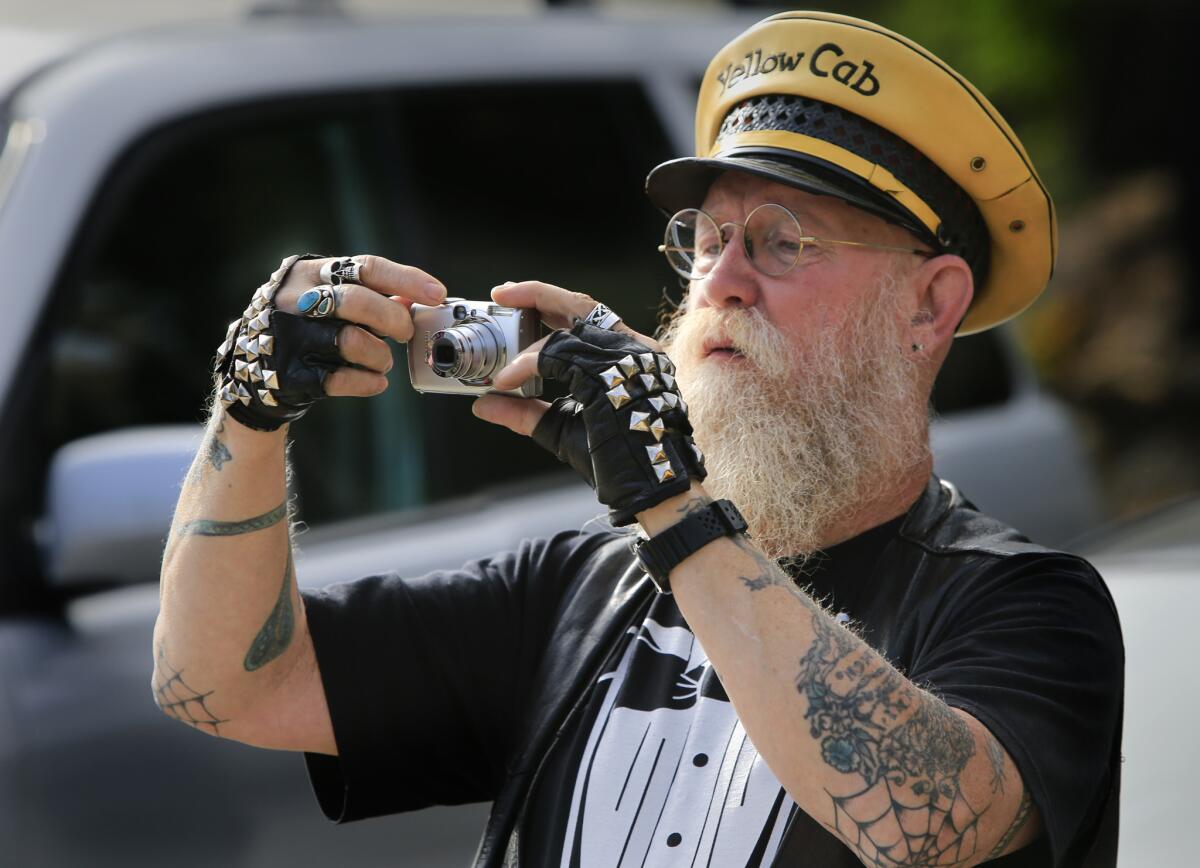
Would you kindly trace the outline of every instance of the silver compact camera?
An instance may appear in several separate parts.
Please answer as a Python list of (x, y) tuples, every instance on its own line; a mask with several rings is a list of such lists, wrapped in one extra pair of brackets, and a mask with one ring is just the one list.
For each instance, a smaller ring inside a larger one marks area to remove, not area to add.
[[(540, 318), (535, 310), (506, 307), (489, 302), (451, 298), (436, 306), (428, 306), (414, 303), (410, 309), (415, 331), (408, 348), (408, 364), (411, 383), (416, 392), (479, 395), (494, 391), (491, 385), (493, 377), (524, 349), (538, 339)], [(542, 379), (535, 376), (516, 389), (500, 393), (521, 397), (533, 397), (542, 394)]]

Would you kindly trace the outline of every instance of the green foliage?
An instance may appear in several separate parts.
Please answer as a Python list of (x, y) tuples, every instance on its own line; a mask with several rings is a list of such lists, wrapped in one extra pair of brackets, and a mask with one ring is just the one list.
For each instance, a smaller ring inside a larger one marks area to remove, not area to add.
[(1079, 78), (1081, 44), (1070, 36), (1078, 8), (1073, 0), (963, 0), (860, 0), (824, 6), (829, 11), (866, 18), (913, 39), (957, 70), (988, 98), (1018, 134), (1059, 206), (1075, 198), (1082, 189), (1085, 168), (1077, 157), (1080, 102), (1070, 97)]

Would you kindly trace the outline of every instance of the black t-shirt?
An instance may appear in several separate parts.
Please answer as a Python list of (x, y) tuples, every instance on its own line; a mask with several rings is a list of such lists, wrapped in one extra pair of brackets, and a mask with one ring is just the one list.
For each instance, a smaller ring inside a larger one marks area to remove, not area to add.
[[(428, 806), (494, 799), (524, 736), (520, 728), (540, 698), (529, 691), (544, 655), (572, 654), (572, 648), (546, 646), (577, 581), (599, 582), (627, 570), (633, 557), (623, 535), (570, 533), (520, 546), (519, 551), (417, 579), (381, 576), (304, 595), (340, 757), (308, 756), (309, 770), (321, 805), (330, 818), (347, 820)], [(912, 680), (981, 721), (1014, 758), (1049, 836), (995, 864), (1030, 867), (1064, 863), (1079, 833), (1093, 822), (1109, 785), (1111, 744), (1120, 722), (1121, 640), (1112, 603), (1095, 573), (1079, 559), (1046, 551), (977, 558), (978, 564), (942, 586), (910, 582), (890, 568), (899, 559), (954, 557), (899, 534), (895, 521), (828, 551), (800, 581), (835, 612), (846, 612), (866, 639)], [(594, 683), (580, 687), (593, 691), (547, 757), (525, 811), (518, 836), (521, 865), (559, 865), (577, 768), (603, 696)], [(794, 811), (776, 865), (859, 866), (850, 851), (801, 811)], [(779, 802), (772, 824), (791, 802)]]

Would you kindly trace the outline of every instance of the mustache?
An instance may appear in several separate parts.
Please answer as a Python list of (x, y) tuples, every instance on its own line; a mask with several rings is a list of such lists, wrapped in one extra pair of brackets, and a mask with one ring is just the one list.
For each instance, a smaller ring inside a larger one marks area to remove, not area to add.
[(791, 368), (794, 350), (788, 336), (776, 326), (757, 308), (719, 308), (704, 307), (683, 311), (670, 323), (662, 339), (667, 352), (674, 358), (678, 355), (687, 363), (703, 362), (707, 348), (722, 346), (733, 348), (754, 368), (761, 374), (771, 378), (784, 377)]

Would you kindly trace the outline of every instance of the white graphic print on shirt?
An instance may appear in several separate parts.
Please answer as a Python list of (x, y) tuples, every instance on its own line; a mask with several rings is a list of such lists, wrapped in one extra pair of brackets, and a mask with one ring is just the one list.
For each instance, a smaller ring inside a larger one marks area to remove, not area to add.
[(770, 865), (795, 806), (747, 737), (698, 640), (687, 627), (671, 596), (658, 596), (640, 629), (630, 631), (632, 637), (615, 670), (599, 677), (597, 691), (608, 685), (579, 765), (564, 842), (562, 866), (737, 866)]

